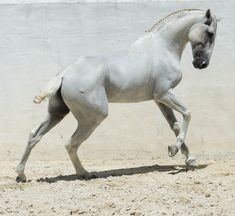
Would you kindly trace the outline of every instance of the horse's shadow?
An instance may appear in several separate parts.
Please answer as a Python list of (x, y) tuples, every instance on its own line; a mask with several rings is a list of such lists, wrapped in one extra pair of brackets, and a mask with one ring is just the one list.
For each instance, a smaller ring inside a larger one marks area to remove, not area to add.
[(196, 168), (192, 169), (188, 169), (188, 168), (182, 165), (160, 165), (144, 166), (129, 168), (116, 169), (104, 171), (94, 172), (92, 172), (92, 176), (89, 178), (84, 178), (80, 177), (75, 174), (69, 175), (61, 175), (54, 177), (49, 177), (41, 178), (37, 179), (38, 182), (57, 183), (55, 182), (62, 181), (71, 181), (82, 180), (87, 181), (98, 178), (104, 178), (113, 177), (126, 176), (138, 174), (143, 174), (151, 172), (167, 172), (172, 175), (178, 174), (182, 172), (186, 172), (190, 170), (195, 170), (202, 169), (206, 168), (209, 164), (203, 164), (201, 165), (200, 165)]

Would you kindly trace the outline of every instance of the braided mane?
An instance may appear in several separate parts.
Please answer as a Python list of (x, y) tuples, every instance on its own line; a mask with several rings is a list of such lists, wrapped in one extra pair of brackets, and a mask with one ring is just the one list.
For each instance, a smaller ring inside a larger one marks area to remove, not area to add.
[(202, 11), (202, 9), (184, 9), (177, 11), (173, 12), (165, 17), (161, 19), (156, 23), (149, 29), (144, 32), (151, 32), (155, 30), (159, 27), (161, 27), (159, 26), (165, 22), (163, 21), (165, 21), (174, 16), (175, 15), (181, 14), (186, 12), (193, 11)]

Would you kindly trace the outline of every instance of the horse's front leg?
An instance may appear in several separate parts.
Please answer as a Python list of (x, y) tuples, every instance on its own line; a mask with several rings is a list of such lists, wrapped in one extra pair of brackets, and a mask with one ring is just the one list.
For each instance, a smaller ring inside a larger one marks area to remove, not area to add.
[[(172, 109), (161, 103), (157, 102), (156, 102), (165, 118), (167, 121), (170, 127), (174, 133), (177, 138), (178, 134), (179, 136), (180, 130), (179, 124)], [(193, 156), (190, 153), (189, 149), (185, 143), (184, 141), (181, 146), (181, 153), (186, 156), (186, 161), (185, 161), (187, 166), (193, 166), (193, 167), (197, 166), (197, 162)], [(171, 146), (168, 147), (168, 153), (170, 157), (173, 157), (178, 152), (178, 148), (176, 146), (175, 149), (173, 144), (173, 147)]]
[[(191, 113), (190, 112), (177, 98), (174, 93), (172, 89), (169, 89), (167, 92), (160, 97), (155, 97), (155, 101), (158, 103), (159, 103), (163, 104), (169, 108), (174, 110), (177, 111), (182, 114), (183, 117), (182, 128), (177, 136), (177, 139), (176, 144), (173, 145), (169, 147), (170, 153), (173, 157), (178, 151), (178, 150), (185, 147), (184, 145), (188, 128), (191, 117)], [(192, 166), (196, 166), (195, 160), (191, 160), (191, 159), (189, 156), (186, 161), (186, 164)], [(176, 126), (174, 123), (173, 127)], [(188, 151), (185, 149), (184, 149), (184, 150)]]

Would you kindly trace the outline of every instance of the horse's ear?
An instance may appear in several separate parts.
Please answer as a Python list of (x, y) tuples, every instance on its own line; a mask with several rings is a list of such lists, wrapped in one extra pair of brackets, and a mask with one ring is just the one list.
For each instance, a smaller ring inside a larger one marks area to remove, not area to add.
[(206, 19), (205, 24), (209, 26), (210, 26), (210, 25), (212, 21), (212, 16), (209, 8), (206, 12), (205, 17)]
[(206, 12), (206, 18), (209, 19), (211, 18), (211, 13), (209, 8)]

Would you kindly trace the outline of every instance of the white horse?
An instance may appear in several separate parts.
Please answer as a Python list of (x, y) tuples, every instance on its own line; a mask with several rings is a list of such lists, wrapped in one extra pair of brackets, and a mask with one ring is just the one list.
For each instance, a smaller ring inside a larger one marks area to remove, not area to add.
[[(193, 67), (201, 69), (206, 68), (209, 64), (215, 40), (217, 27), (217, 19), (209, 10), (205, 11), (197, 9), (184, 9), (171, 14), (161, 20), (152, 27), (145, 36), (139, 39), (127, 50), (114, 54), (80, 58), (72, 65), (59, 74), (50, 81), (40, 95), (35, 97), (34, 102), (39, 103), (47, 97), (49, 97), (48, 115), (44, 121), (37, 127), (31, 131), (25, 151), (16, 171), (18, 174), (17, 181), (27, 181), (24, 172), (26, 162), (33, 147), (39, 142), (43, 135), (58, 123), (71, 111), (78, 123), (78, 127), (67, 143), (66, 148), (77, 174), (86, 178), (92, 176), (82, 166), (78, 157), (77, 152), (79, 147), (91, 134), (95, 129), (108, 115), (108, 102), (121, 103), (132, 103), (150, 100), (154, 100), (159, 107), (177, 138), (175, 144), (168, 147), (169, 156), (173, 156), (180, 150), (186, 157), (186, 165), (194, 167), (198, 164), (190, 153), (188, 148), (185, 143), (186, 135), (191, 117), (190, 111), (180, 102), (174, 93), (173, 89), (181, 81), (182, 75), (180, 67), (180, 62), (183, 50), (188, 42), (191, 43), (193, 58)], [(183, 118), (181, 130), (175, 116), (173, 110), (182, 114)]]

